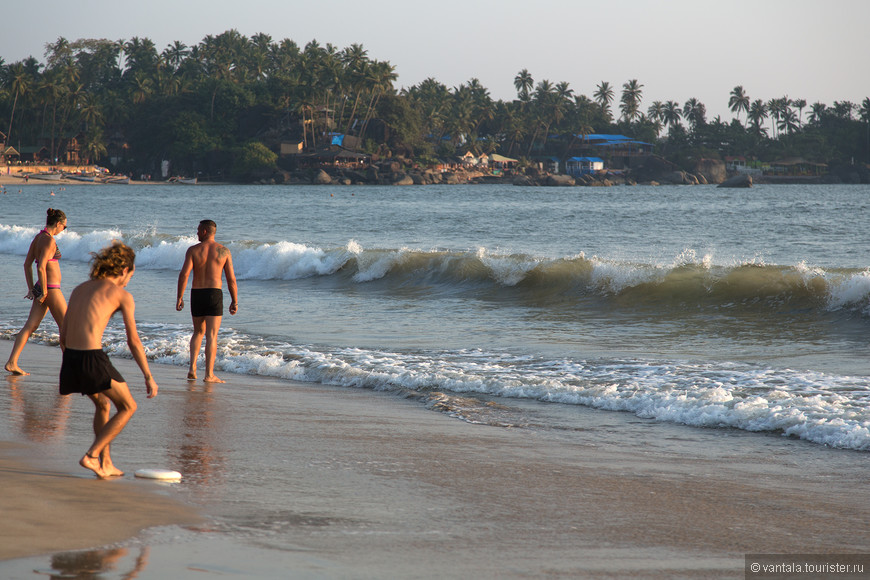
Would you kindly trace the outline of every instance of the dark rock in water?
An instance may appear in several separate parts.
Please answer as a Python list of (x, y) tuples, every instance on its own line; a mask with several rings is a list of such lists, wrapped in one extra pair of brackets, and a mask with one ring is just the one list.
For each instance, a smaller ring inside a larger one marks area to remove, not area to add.
[[(642, 182), (656, 181), (662, 183), (670, 183), (672, 174), (680, 171), (678, 166), (657, 155), (650, 155), (644, 159), (643, 164), (631, 170), (632, 177), (635, 181)], [(680, 183), (682, 180), (682, 176), (680, 176)]]
[(368, 181), (367, 175), (355, 170), (343, 170), (343, 176), (349, 179), (354, 183), (363, 183)]
[(559, 174), (555, 174), (547, 177), (546, 181), (546, 185), (551, 186), (572, 186), (576, 184), (575, 180), (572, 176), (568, 175)]
[(448, 173), (443, 174), (443, 182), (450, 185), (454, 185), (459, 184), (463, 182), (456, 173), (450, 172), (446, 172)]
[(731, 188), (749, 188), (753, 186), (752, 176), (748, 175), (737, 175), (722, 182), (718, 187)]
[(687, 178), (687, 174), (683, 171), (678, 170), (662, 176), (662, 180), (670, 183), (676, 185), (686, 185), (691, 183)]
[(392, 174), (391, 179), (391, 185), (414, 185), (414, 179), (409, 175), (403, 172), (397, 172)]
[(316, 185), (326, 185), (332, 183), (332, 179), (329, 174), (322, 170), (319, 170), (317, 174), (313, 177), (312, 183)]
[(524, 175), (519, 175), (514, 177), (512, 181), (512, 185), (523, 186), (532, 186), (536, 185), (535, 181), (531, 177)]
[(727, 179), (726, 168), (724, 162), (720, 160), (710, 159), (701, 159), (695, 164), (694, 173), (698, 178), (700, 183), (705, 184), (718, 184), (723, 182)]

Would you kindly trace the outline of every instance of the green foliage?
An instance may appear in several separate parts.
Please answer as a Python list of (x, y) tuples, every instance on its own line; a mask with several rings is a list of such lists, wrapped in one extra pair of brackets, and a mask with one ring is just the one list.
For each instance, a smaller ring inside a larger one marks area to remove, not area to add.
[(182, 111), (173, 118), (167, 122), (164, 128), (165, 140), (168, 144), (167, 153), (170, 158), (186, 161), (203, 155), (209, 151), (215, 149), (218, 142), (210, 133), (207, 120), (203, 115), (190, 111)]
[(497, 152), (510, 157), (568, 156), (585, 134), (618, 132), (657, 145), (657, 153), (685, 164), (701, 155), (715, 157), (738, 155), (768, 160), (790, 155), (821, 162), (870, 161), (870, 99), (858, 105), (843, 101), (827, 105), (785, 98), (753, 99), (738, 85), (729, 94), (728, 105), (737, 116), (733, 121), (707, 120), (705, 105), (692, 97), (683, 104), (665, 100), (643, 108), (643, 85), (635, 78), (621, 85), (601, 81), (592, 97), (575, 93), (566, 82), (536, 81), (525, 68), (513, 80), (518, 99), (497, 102), (475, 77), (453, 89), (431, 78), (396, 92), (394, 66), (371, 58), (360, 44), (341, 49), (311, 41), (302, 48), (289, 38), (277, 41), (262, 33), (248, 37), (230, 29), (189, 47), (177, 41), (161, 50), (147, 38), (113, 41), (102, 39), (58, 40), (47, 45), (44, 64), (33, 57), (9, 64), (0, 59), (0, 132), (9, 133), (9, 142), (20, 146), (58, 144), (66, 134), (84, 134), (88, 155), (122, 157), (131, 161), (133, 171), (157, 173), (161, 161), (168, 158), (179, 172), (218, 172), (229, 165), (236, 176), (275, 166), (266, 151), (284, 140), (300, 140), (309, 150), (329, 144), (332, 133), (351, 135), (366, 153), (424, 158), (445, 157), (466, 151)]
[(233, 156), (234, 160), (232, 170), (232, 176), (237, 179), (243, 179), (248, 178), (254, 175), (274, 171), (277, 167), (276, 162), (278, 158), (277, 154), (270, 150), (266, 146), (259, 142), (254, 141), (245, 144), (233, 150)]

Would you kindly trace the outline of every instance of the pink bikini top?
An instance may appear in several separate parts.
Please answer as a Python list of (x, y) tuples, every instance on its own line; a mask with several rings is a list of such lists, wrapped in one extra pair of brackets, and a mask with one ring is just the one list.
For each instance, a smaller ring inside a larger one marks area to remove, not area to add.
[[(56, 245), (56, 251), (53, 258), (50, 258), (49, 261), (58, 261), (62, 256), (60, 250), (59, 250)], [(53, 239), (53, 236), (48, 232), (44, 229), (39, 233), (45, 232), (48, 235)], [(37, 260), (35, 260), (37, 266), (39, 262), (37, 258)]]

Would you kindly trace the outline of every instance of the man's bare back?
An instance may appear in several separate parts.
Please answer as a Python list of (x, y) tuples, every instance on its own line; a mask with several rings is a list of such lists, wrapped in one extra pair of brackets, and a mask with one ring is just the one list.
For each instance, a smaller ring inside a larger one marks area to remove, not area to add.
[(222, 288), (222, 277), (228, 261), (231, 263), (231, 254), (227, 248), (212, 239), (208, 239), (188, 249), (192, 265), (192, 288)]

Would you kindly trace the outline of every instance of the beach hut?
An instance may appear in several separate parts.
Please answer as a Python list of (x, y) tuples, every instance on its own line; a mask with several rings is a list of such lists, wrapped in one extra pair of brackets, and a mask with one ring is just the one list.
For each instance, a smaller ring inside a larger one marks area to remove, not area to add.
[(0, 161), (4, 161), (7, 163), (15, 163), (20, 161), (20, 153), (12, 146), (6, 148), (0, 156)]
[(518, 160), (493, 153), (490, 157), (491, 167), (496, 172), (512, 170), (518, 162)]
[(462, 165), (463, 166), (468, 168), (476, 166), (479, 163), (476, 157), (471, 151), (467, 151), (466, 153), (459, 158)]
[(604, 162), (601, 158), (595, 157), (572, 157), (567, 159), (565, 165), (567, 174), (576, 177), (582, 175), (590, 174), (604, 170)]
[(25, 146), (20, 148), (20, 155), (21, 161), (32, 163), (47, 162), (50, 158), (50, 154), (48, 148), (44, 146)]

